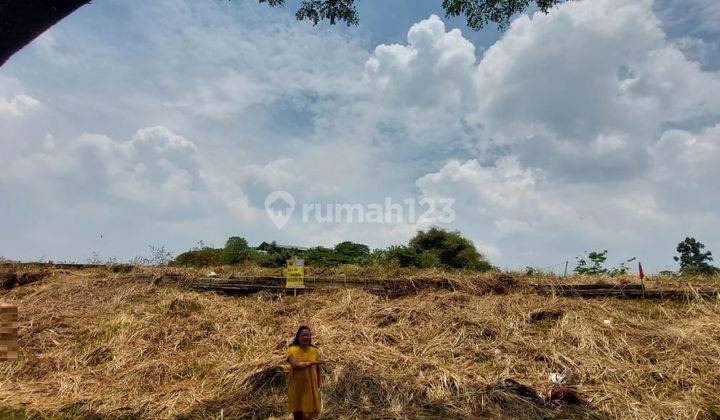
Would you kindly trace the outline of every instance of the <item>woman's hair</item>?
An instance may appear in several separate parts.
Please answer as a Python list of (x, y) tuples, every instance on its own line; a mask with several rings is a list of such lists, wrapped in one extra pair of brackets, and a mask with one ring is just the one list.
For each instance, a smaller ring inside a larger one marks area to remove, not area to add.
[[(301, 325), (298, 329), (296, 333), (295, 337), (290, 346), (298, 345), (300, 344), (299, 339), (300, 335), (303, 330), (306, 330), (310, 331), (310, 330), (309, 326)], [(314, 347), (316, 347), (312, 345), (312, 340), (309, 344), (310, 346)]]

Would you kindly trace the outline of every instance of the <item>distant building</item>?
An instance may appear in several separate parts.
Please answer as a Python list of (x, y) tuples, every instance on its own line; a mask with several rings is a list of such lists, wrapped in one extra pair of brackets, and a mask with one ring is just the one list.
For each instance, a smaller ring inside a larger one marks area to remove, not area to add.
[(308, 249), (307, 247), (303, 247), (294, 245), (278, 244), (273, 241), (272, 243), (263, 242), (257, 247), (255, 249), (262, 252), (267, 252), (273, 248), (282, 249), (304, 251)]

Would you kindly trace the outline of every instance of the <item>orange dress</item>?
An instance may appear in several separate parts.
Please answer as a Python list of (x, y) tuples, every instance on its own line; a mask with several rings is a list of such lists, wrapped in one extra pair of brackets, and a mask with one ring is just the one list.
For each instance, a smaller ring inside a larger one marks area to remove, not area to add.
[[(290, 412), (319, 413), (322, 407), (319, 389), (318, 374), (318, 365), (314, 365), (304, 368), (297, 369), (292, 368), (289, 376), (288, 385), (288, 396)], [(318, 361), (320, 356), (317, 349), (311, 346), (307, 350), (303, 350), (300, 346), (294, 345), (289, 348), (287, 352), (288, 358), (293, 355), (298, 362)]]

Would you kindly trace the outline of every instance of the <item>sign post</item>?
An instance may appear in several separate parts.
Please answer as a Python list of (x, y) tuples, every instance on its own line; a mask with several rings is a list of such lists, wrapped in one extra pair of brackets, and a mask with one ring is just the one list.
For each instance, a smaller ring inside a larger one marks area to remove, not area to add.
[(0, 362), (17, 359), (18, 347), (18, 333), (17, 329), (18, 315), (18, 310), (17, 306), (8, 304), (0, 303)]
[(286, 272), (286, 288), (293, 289), (293, 294), (296, 295), (297, 293), (297, 289), (305, 288), (304, 283), (304, 260), (303, 260), (293, 258), (287, 261)]

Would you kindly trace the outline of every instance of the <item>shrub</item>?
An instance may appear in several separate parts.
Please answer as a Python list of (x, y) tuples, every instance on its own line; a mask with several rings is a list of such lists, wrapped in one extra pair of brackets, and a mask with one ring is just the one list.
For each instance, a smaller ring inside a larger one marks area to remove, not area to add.
[[(130, 260), (130, 264), (135, 265), (143, 265), (164, 266), (170, 264), (173, 260), (172, 254), (168, 251), (166, 251), (164, 246), (157, 246), (149, 245), (150, 254), (146, 257), (142, 256), (136, 256)], [(112, 258), (107, 261), (108, 264), (117, 263), (117, 259)], [(96, 253), (93, 253), (93, 258), (99, 260)]]
[(254, 250), (249, 250), (249, 259), (262, 267), (276, 268), (285, 266), (286, 261), (293, 257), (300, 258), (304, 258), (303, 251), (293, 248), (281, 248), (274, 242), (269, 243), (264, 242)]
[(221, 264), (221, 257), (222, 249), (217, 249), (209, 247), (204, 247), (191, 250), (178, 255), (173, 262), (173, 265), (188, 266), (199, 267), (219, 265)]
[(422, 253), (418, 254), (415, 260), (415, 265), (422, 268), (438, 267), (442, 265), (440, 259), (436, 254), (429, 251), (423, 251)]
[(467, 248), (463, 249), (453, 258), (452, 263), (453, 261), (452, 267), (469, 269), (479, 271), (488, 271), (493, 269), (492, 265), (484, 259), (480, 253), (475, 250), (474, 245), (473, 248)]
[(406, 267), (417, 266), (417, 256), (418, 258), (417, 250), (414, 248), (406, 246), (390, 246), (385, 253), (385, 262), (393, 262), (397, 263), (401, 267)]
[[(436, 227), (433, 227), (427, 231), (419, 231), (415, 237), (410, 240), (409, 246), (415, 250), (417, 255), (433, 254), (438, 262), (435, 266), (449, 268), (461, 268), (477, 270), (488, 270), (493, 268), (478, 251), (469, 239), (462, 237), (458, 231), (454, 231), (450, 232)], [(423, 257), (423, 264), (427, 264), (430, 260), (428, 256)], [(414, 265), (423, 266), (419, 262)]]
[(273, 253), (257, 251), (251, 251), (249, 255), (250, 260), (256, 263), (261, 267), (272, 268), (276, 268), (285, 266), (287, 260), (291, 258), (290, 254), (286, 252), (277, 252)]

